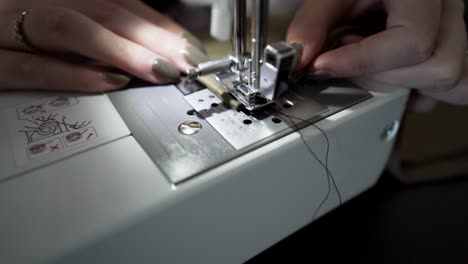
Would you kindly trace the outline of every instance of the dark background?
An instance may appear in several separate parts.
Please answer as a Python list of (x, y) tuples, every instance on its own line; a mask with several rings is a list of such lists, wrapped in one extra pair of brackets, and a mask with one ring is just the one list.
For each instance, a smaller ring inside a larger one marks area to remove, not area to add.
[(430, 264), (434, 263), (449, 264), (468, 264), (468, 177), (453, 178), (442, 182), (434, 182), (409, 186), (403, 185), (386, 172), (378, 184), (370, 190), (294, 234), (247, 262), (247, 264), (272, 263), (336, 263), (341, 260), (347, 263), (399, 264), (410, 263), (419, 263)]

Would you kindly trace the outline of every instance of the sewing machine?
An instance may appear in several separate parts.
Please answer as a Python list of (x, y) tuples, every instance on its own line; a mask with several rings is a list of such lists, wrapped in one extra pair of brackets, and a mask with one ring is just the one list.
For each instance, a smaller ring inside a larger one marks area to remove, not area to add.
[(242, 263), (372, 186), (384, 168), (393, 146), (408, 93), (403, 90), (390, 93), (371, 93), (345, 81), (317, 81), (303, 77), (295, 79), (291, 71), (300, 52), (300, 47), (283, 43), (265, 45), (264, 18), (268, 15), (267, 0), (255, 0), (252, 51), (246, 52), (246, 1), (236, 0), (234, 4), (234, 54), (195, 67), (179, 85), (137, 88), (98, 96), (12, 93), (0, 97), (1, 142), (0, 157), (0, 263)]

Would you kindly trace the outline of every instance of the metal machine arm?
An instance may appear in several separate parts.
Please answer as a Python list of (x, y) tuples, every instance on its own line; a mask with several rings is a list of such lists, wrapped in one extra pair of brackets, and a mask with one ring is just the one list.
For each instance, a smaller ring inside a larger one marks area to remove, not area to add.
[(291, 45), (281, 42), (266, 46), (267, 27), (269, 0), (251, 0), (253, 13), (251, 31), (251, 52), (247, 53), (247, 0), (233, 0), (234, 34), (233, 32), (234, 54), (223, 59), (210, 61), (199, 65), (195, 68), (188, 71), (188, 80), (195, 80), (203, 75), (216, 74), (216, 80), (249, 110), (254, 110), (260, 108), (273, 102), (288, 89), (288, 82), (290, 74), (294, 67), (301, 50), (300, 45)]

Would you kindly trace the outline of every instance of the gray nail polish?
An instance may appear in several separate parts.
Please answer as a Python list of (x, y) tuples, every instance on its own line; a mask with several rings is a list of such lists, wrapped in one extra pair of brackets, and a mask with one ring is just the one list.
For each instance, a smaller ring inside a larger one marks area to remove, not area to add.
[(131, 77), (130, 77), (126, 75), (115, 73), (104, 73), (103, 75), (106, 82), (111, 83), (109, 84), (120, 86), (124, 86), (128, 84), (131, 81)]
[(153, 71), (159, 76), (169, 81), (175, 81), (179, 79), (180, 77), (180, 73), (178, 69), (169, 62), (163, 59), (156, 59), (153, 64)]
[(184, 50), (182, 52), (189, 63), (195, 66), (201, 63), (206, 62), (210, 60), (208, 56), (199, 49), (193, 46), (189, 46)]
[(192, 34), (188, 32), (185, 32), (181, 37), (187, 42), (192, 45), (198, 48), (203, 51), (205, 51), (205, 48), (202, 42), (197, 37)]

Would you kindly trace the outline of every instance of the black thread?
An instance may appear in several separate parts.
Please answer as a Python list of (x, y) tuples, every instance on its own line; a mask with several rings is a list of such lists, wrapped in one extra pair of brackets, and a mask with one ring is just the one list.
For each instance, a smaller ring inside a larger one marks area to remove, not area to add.
[[(342, 206), (342, 199), (341, 194), (338, 188), (334, 177), (330, 171), (328, 165), (329, 154), (330, 148), (330, 141), (328, 136), (325, 131), (316, 125), (306, 120), (285, 114), (280, 111), (276, 109), (275, 110), (277, 113), (286, 117), (287, 117), (294, 126), (296, 131), (298, 132), (302, 140), (309, 151), (320, 164), (326, 171), (327, 178), (328, 184), (328, 189), (327, 194), (321, 202), (319, 206), (314, 213), (313, 220), (315, 220), (317, 215), (324, 205), (329, 198), (331, 193), (331, 183), (332, 183), (337, 193), (339, 201), (339, 205)], [(306, 123), (318, 129), (321, 134), (325, 137), (327, 147), (326, 148), (325, 165), (321, 160), (307, 143), (305, 139), (298, 126), (292, 119), (295, 119)]]

